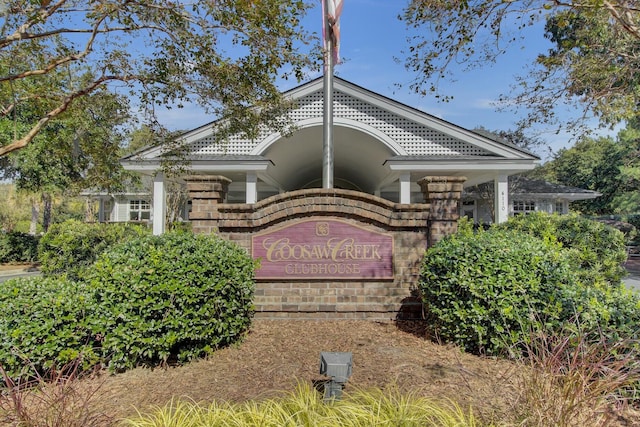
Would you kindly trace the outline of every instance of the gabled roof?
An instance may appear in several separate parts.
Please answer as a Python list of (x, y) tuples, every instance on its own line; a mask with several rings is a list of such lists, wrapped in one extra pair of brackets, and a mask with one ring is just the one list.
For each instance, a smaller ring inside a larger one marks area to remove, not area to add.
[[(469, 186), (493, 179), (497, 173), (509, 175), (533, 169), (540, 159), (534, 154), (492, 136), (469, 130), (335, 76), (333, 83), (334, 163), (335, 175), (366, 192), (374, 192), (398, 180), (401, 175), (409, 173), (411, 182), (416, 182), (426, 174), (465, 176)], [(222, 144), (215, 139), (215, 129), (222, 124), (224, 119), (211, 122), (183, 134), (173, 144), (148, 148), (122, 160), (124, 168), (140, 171), (158, 171), (163, 156), (180, 146), (185, 147), (180, 157), (191, 162), (192, 170), (207, 173), (244, 173), (250, 171), (258, 173), (259, 178), (285, 191), (312, 185), (322, 176), (324, 91), (322, 77), (285, 92), (284, 96), (293, 101), (294, 106), (288, 112), (288, 119), (296, 126), (290, 136), (264, 127), (253, 140), (239, 134), (231, 136)]]
[[(416, 157), (420, 155), (443, 156), (465, 156), (471, 153), (476, 156), (496, 156), (502, 158), (539, 160), (539, 157), (500, 138), (493, 134), (469, 130), (380, 94), (374, 92), (336, 76), (334, 80), (334, 126), (356, 126), (349, 121), (362, 122), (369, 121), (373, 124), (363, 124), (359, 129), (371, 132), (393, 133), (396, 145), (392, 147), (398, 156)], [(240, 155), (253, 155), (260, 154), (267, 148), (270, 141), (265, 142), (259, 138), (255, 141), (244, 140), (241, 136), (232, 137), (226, 145), (215, 148), (203, 147), (216, 144), (212, 139), (213, 130), (222, 121), (216, 120), (184, 133), (178, 137), (185, 144), (191, 144), (195, 154)], [(285, 97), (298, 102), (298, 108), (291, 113), (295, 115), (294, 121), (298, 123), (321, 118), (322, 114), (320, 110), (323, 91), (323, 79), (321, 77), (303, 84), (284, 93)], [(123, 160), (144, 159), (150, 160), (157, 157), (163, 153), (163, 146), (159, 145), (146, 148), (124, 158)], [(261, 139), (269, 138), (270, 131), (265, 128)], [(449, 145), (439, 151), (437, 146)]]

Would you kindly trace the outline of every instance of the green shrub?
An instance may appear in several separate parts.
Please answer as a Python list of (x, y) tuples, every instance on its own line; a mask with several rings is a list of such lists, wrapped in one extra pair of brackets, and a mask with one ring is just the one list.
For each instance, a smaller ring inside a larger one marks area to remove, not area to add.
[[(585, 264), (576, 264), (585, 259), (576, 257), (577, 247), (563, 246), (550, 231), (548, 216), (535, 215), (531, 218), (540, 222), (539, 238), (527, 233), (500, 226), (474, 233), (464, 226), (459, 233), (446, 238), (428, 250), (423, 263), (419, 285), (436, 333), (445, 341), (453, 342), (474, 353), (498, 354), (516, 350), (538, 331), (553, 334), (573, 324), (579, 325), (583, 332), (597, 332), (613, 342), (635, 337), (640, 319), (640, 297), (619, 283), (606, 282), (607, 286), (592, 286), (597, 282), (586, 280)], [(580, 229), (570, 220), (569, 232), (575, 232)], [(589, 230), (593, 224), (587, 224)]]
[(575, 214), (565, 215), (549, 214), (538, 212), (527, 215), (515, 216), (497, 227), (521, 231), (549, 241), (555, 241), (560, 242), (570, 258), (578, 281), (588, 286), (594, 286), (604, 288), (612, 286), (617, 288), (626, 272), (622, 265), (626, 258), (627, 254), (624, 234), (614, 228), (596, 221), (584, 218)]
[(602, 217), (588, 217), (591, 219), (614, 228), (622, 232), (625, 238), (625, 243), (628, 244), (633, 241), (637, 235), (637, 231), (636, 227), (632, 224), (621, 220), (613, 219)]
[(115, 246), (101, 255), (87, 276), (101, 310), (102, 328), (98, 333), (104, 336), (103, 351), (112, 369), (120, 370), (143, 364), (154, 365), (175, 360), (182, 362), (207, 354), (216, 348), (235, 342), (248, 327), (252, 319), (255, 263), (245, 251), (233, 244), (218, 238), (186, 233), (168, 233), (161, 236), (146, 236)]
[(543, 241), (532, 236), (507, 230), (492, 229), (473, 233), (464, 232), (447, 237), (428, 250), (423, 263), (419, 285), (436, 333), (445, 341), (454, 342), (471, 352), (477, 353), (498, 354), (510, 350), (514, 345), (525, 341), (531, 330), (539, 328), (543, 324), (556, 324), (562, 315), (565, 303), (560, 288), (572, 285), (573, 280), (568, 262), (557, 244)]
[(121, 370), (142, 364), (155, 365), (172, 361), (186, 361), (238, 340), (252, 319), (255, 263), (244, 250), (229, 242), (216, 238), (185, 233), (169, 233), (162, 236), (145, 236), (116, 245), (105, 252), (83, 276), (87, 281), (71, 281), (66, 276), (38, 277), (10, 280), (0, 284), (0, 363), (11, 377), (28, 376), (66, 365), (80, 357), (84, 368), (99, 363), (109, 364), (113, 369)]
[(573, 319), (580, 327), (582, 333), (598, 333), (613, 343), (622, 340), (635, 340), (637, 336), (640, 323), (640, 295), (636, 292), (629, 289), (623, 284), (603, 289), (577, 284), (563, 289), (563, 298), (565, 302), (565, 314), (562, 319), (563, 327), (570, 324)]
[(97, 362), (98, 356), (94, 348), (94, 338), (92, 322), (96, 320), (93, 315), (96, 311), (91, 293), (84, 284), (59, 278), (48, 278), (36, 276), (10, 280), (0, 283), (0, 305), (2, 309), (0, 317), (0, 364), (11, 377), (29, 376), (38, 373), (42, 375), (50, 368), (60, 367), (80, 358), (85, 366), (90, 366)]
[(38, 254), (37, 250), (38, 246), (38, 237), (24, 233), (12, 231), (13, 232), (0, 232), (0, 263), (10, 263), (33, 262), (37, 261)]
[(78, 278), (84, 268), (92, 264), (98, 255), (111, 246), (126, 240), (149, 234), (149, 230), (143, 226), (130, 224), (113, 224), (95, 223), (89, 224), (74, 220), (70, 220), (62, 223), (52, 225), (47, 233), (42, 237), (38, 248), (41, 270), (44, 275), (51, 275), (65, 273), (72, 279)]

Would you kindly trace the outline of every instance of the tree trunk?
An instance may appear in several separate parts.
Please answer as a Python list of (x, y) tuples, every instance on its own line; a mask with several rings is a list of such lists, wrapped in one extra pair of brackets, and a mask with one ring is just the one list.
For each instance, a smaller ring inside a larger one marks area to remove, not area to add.
[(43, 209), (43, 232), (47, 232), (51, 220), (52, 200), (50, 193), (42, 193)]
[(34, 235), (36, 235), (37, 231), (37, 225), (39, 217), (40, 210), (40, 206), (38, 201), (35, 197), (31, 197), (31, 219), (29, 231), (29, 234)]
[(85, 200), (85, 222), (90, 223), (96, 222), (96, 217), (94, 207), (94, 201), (91, 197), (87, 196)]

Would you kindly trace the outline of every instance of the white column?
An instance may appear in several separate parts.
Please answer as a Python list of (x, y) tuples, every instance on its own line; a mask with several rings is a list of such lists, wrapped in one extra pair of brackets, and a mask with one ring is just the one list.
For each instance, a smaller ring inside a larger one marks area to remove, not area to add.
[(164, 233), (165, 229), (166, 203), (166, 199), (164, 179), (164, 175), (162, 172), (158, 172), (154, 177), (153, 188), (153, 235), (160, 235)]
[(494, 181), (494, 188), (495, 198), (494, 205), (495, 209), (494, 218), (495, 223), (502, 223), (507, 221), (509, 216), (508, 182), (508, 175), (504, 174), (499, 174)]
[(400, 186), (400, 194), (399, 203), (403, 204), (407, 204), (411, 203), (411, 190), (410, 173), (408, 172), (401, 173), (399, 178)]
[(256, 172), (246, 172), (246, 204), (253, 204), (257, 202), (257, 176)]

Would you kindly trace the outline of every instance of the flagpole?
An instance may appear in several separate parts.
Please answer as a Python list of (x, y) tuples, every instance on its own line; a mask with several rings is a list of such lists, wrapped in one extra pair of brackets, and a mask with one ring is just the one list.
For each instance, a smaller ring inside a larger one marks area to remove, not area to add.
[(333, 70), (334, 66), (333, 53), (333, 44), (331, 34), (331, 27), (328, 22), (329, 10), (328, 4), (330, 0), (323, 1), (324, 6), (323, 15), (325, 29), (324, 34), (324, 65), (323, 88), (323, 181), (323, 188), (328, 189), (333, 188), (334, 174), (333, 125)]

